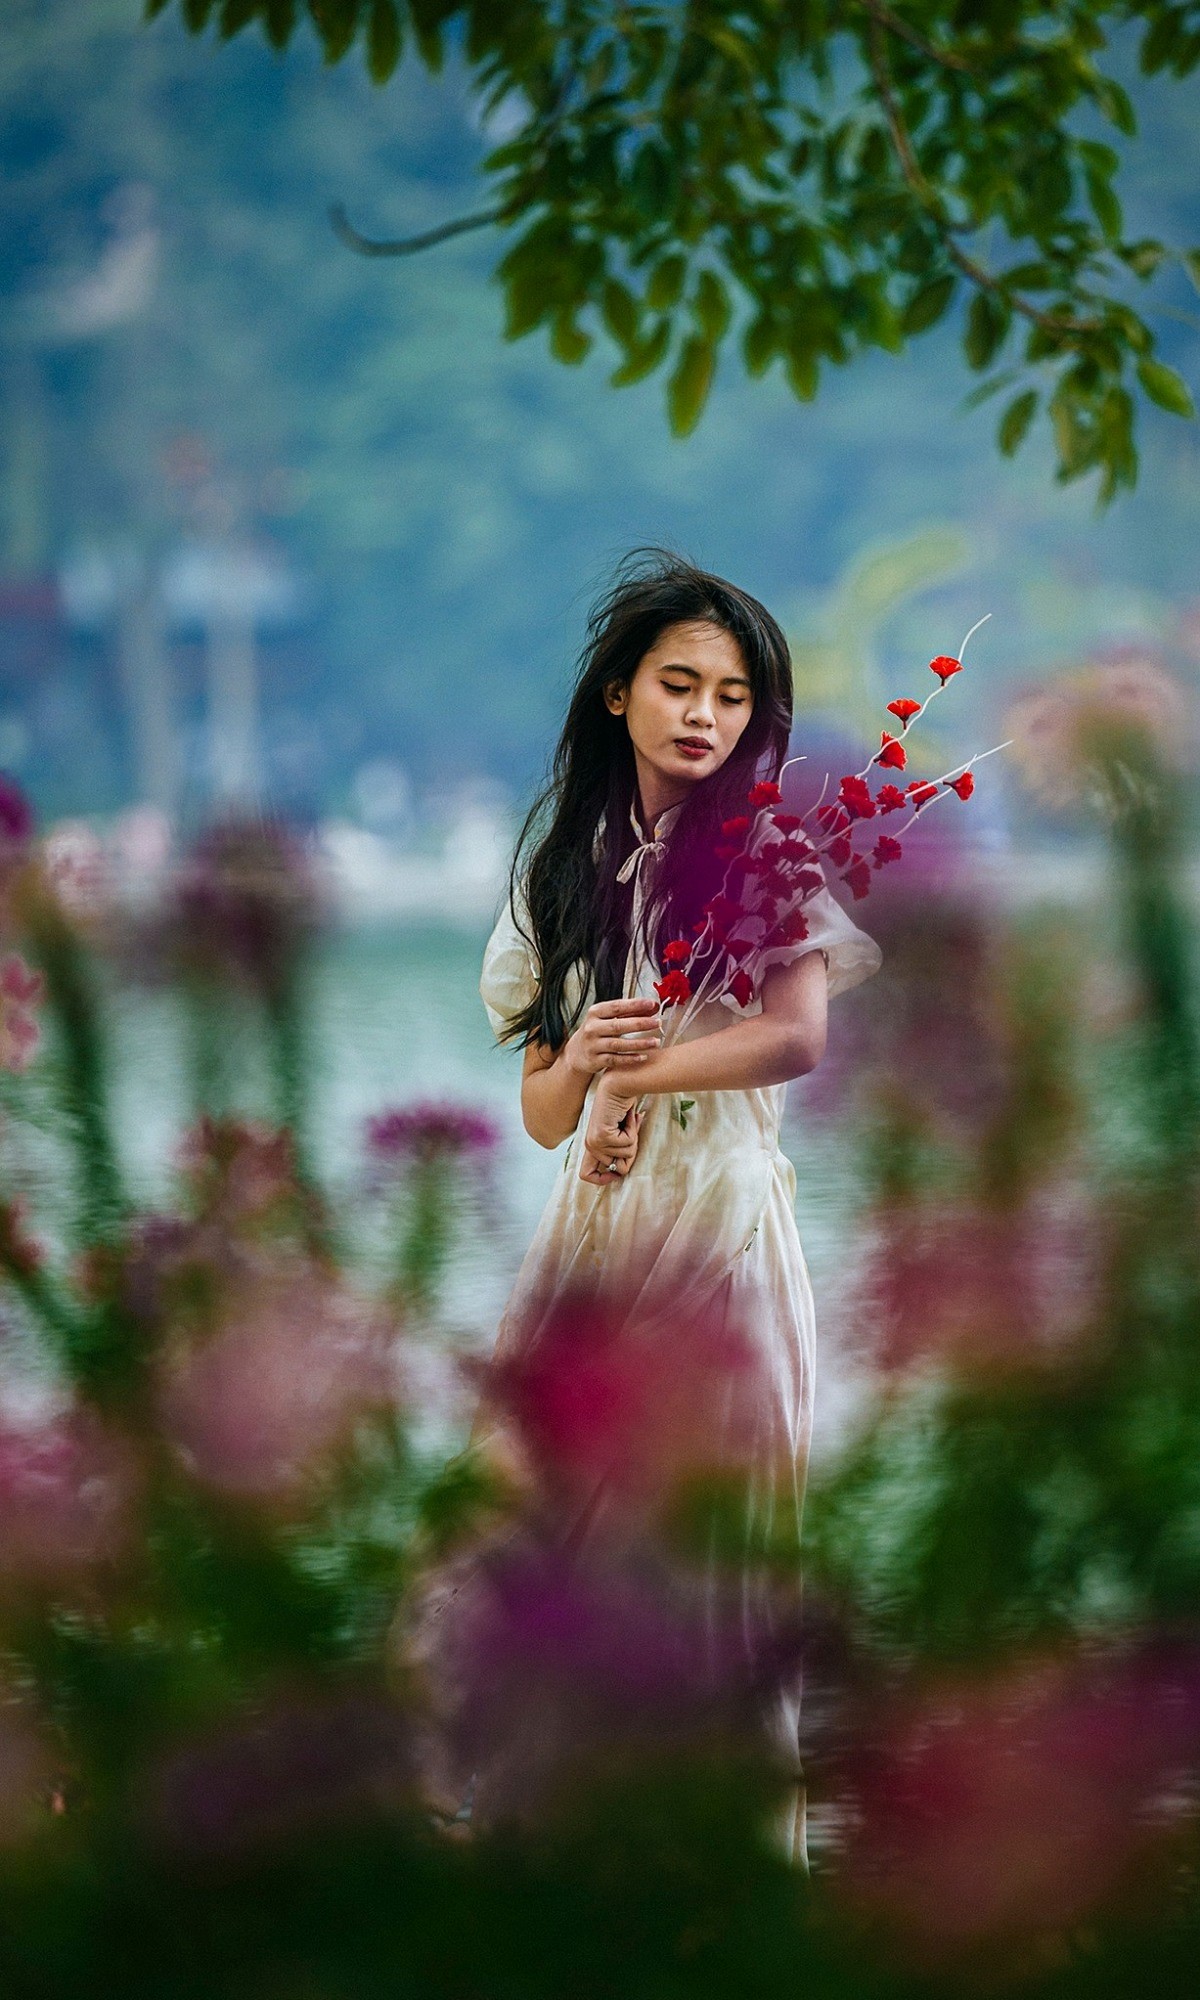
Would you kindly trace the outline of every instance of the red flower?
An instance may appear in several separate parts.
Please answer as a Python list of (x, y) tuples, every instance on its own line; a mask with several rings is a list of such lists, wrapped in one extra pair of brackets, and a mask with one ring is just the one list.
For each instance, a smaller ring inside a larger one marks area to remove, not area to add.
[(906, 729), (912, 717), (920, 712), (921, 704), (910, 698), (897, 698), (887, 704), (887, 710), (899, 719)]
[(778, 904), (771, 896), (762, 900), (753, 914), (761, 918), (767, 925), (774, 924), (778, 914)]
[(748, 831), (751, 822), (747, 816), (741, 815), (721, 822), (721, 833), (729, 840), (737, 839)]
[(738, 959), (743, 958), (754, 949), (754, 941), (746, 937), (740, 936), (727, 939), (725, 948), (731, 958)]
[(692, 989), (686, 973), (678, 968), (667, 972), (662, 980), (654, 982), (655, 988), (664, 1006), (682, 1004), (690, 998)]
[(796, 886), (804, 899), (816, 893), (825, 886), (823, 874), (816, 868), (803, 871), (796, 879)]
[(869, 865), (863, 856), (855, 855), (852, 865), (841, 877), (851, 889), (855, 900), (861, 900), (869, 893), (871, 878)]
[(873, 852), (876, 869), (890, 862), (900, 859), (902, 854), (901, 842), (891, 836), (881, 835), (875, 844)]
[(782, 798), (781, 788), (776, 782), (763, 780), (753, 785), (748, 794), (748, 803), (756, 809), (780, 803)]
[(667, 943), (663, 950), (662, 959), (663, 965), (667, 967), (685, 966), (691, 954), (692, 947), (689, 942), (683, 939), (676, 939)]
[(852, 850), (849, 835), (841, 835), (832, 842), (829, 850), (830, 856), (835, 866), (841, 867), (850, 860)]
[(881, 734), (881, 749), (873, 761), (882, 767), (900, 769), (906, 768), (907, 755), (900, 741), (884, 730)]
[(738, 857), (742, 851), (740, 844), (725, 842), (715, 844), (714, 851), (717, 857), (726, 861), (731, 861)]
[(775, 813), (773, 817), (773, 824), (785, 835), (795, 832), (802, 823), (801, 815), (789, 813)]
[(839, 790), (838, 802), (851, 817), (867, 819), (875, 815), (876, 806), (865, 779), (849, 775), (842, 778)]
[(904, 790), (891, 783), (884, 783), (876, 795), (876, 803), (881, 813), (885, 814), (904, 808), (907, 803), (907, 798)]
[(744, 968), (738, 968), (729, 984), (728, 990), (736, 1000), (739, 1006), (746, 1007), (754, 996), (753, 982)]
[(953, 675), (961, 671), (961, 660), (950, 656), (937, 656), (929, 662), (930, 670), (936, 674), (943, 685)]
[(768, 940), (769, 944), (790, 944), (804, 941), (808, 936), (808, 927), (805, 919), (800, 911), (792, 911), (775, 926)]
[(908, 795), (909, 801), (918, 811), (922, 805), (938, 794), (938, 785), (929, 782), (913, 781), (908, 788)]
[(726, 928), (742, 915), (741, 906), (724, 892), (720, 892), (703, 906), (705, 914), (710, 919), (716, 929)]
[(816, 816), (825, 832), (838, 831), (850, 823), (850, 817), (843, 806), (837, 803), (830, 803), (820, 808)]
[(946, 788), (952, 790), (964, 801), (972, 796), (975, 786), (973, 773), (968, 769), (959, 774), (956, 778), (946, 781)]
[(797, 866), (810, 858), (810, 850), (806, 842), (790, 837), (780, 842), (772, 844), (770, 850), (773, 866)]

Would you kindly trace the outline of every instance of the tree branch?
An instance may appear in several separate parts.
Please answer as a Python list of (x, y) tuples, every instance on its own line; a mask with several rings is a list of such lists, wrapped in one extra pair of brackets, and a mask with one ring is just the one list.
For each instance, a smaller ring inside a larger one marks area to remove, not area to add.
[(433, 247), (456, 236), (503, 222), (510, 211), (503, 204), (459, 218), (412, 236), (394, 239), (374, 239), (361, 235), (350, 222), (344, 205), (337, 203), (329, 208), (330, 221), (336, 235), (345, 245), (359, 254), (369, 257), (403, 257)]
[(934, 225), (949, 257), (973, 285), (1000, 295), (1011, 308), (1042, 329), (1055, 334), (1080, 334), (1097, 330), (1099, 322), (1062, 317), (1042, 310), (1024, 296), (1006, 291), (1001, 282), (966, 253), (955, 240), (953, 226), (946, 216), (937, 190), (930, 184), (921, 168), (893, 88), (883, 36), (883, 25), (874, 0), (863, 0), (870, 19), (868, 27), (869, 64), (904, 178)]
[(965, 74), (974, 74), (974, 66), (965, 58), (930, 42), (893, 12), (882, 0), (862, 0), (865, 10), (878, 25), (885, 28), (940, 65)]

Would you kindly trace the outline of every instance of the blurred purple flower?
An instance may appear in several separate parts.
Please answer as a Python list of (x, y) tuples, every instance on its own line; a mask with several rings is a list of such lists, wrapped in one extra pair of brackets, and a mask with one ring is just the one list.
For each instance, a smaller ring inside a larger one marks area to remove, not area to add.
[(279, 822), (232, 818), (209, 828), (196, 840), (179, 871), (168, 933), (175, 957), (189, 972), (236, 978), (271, 1000), (286, 988), (297, 961), (320, 920), (322, 899), (309, 850), (293, 830)]
[(34, 827), (33, 811), (25, 795), (8, 775), (0, 772), (0, 850), (23, 846), (31, 837)]
[(424, 1701), (426, 1725), (419, 1735), (426, 1793), (451, 1807), (474, 1777), (474, 1823), (538, 1816), (574, 1780), (610, 1759), (719, 1747), (767, 1758), (765, 1719), (780, 1688), (794, 1675), (800, 1651), (798, 1622), (749, 1622), (736, 1583), (724, 1589), (711, 1577), (704, 1587), (643, 1543), (596, 1558), (513, 1531), (487, 1555), (474, 1551), (404, 1609), (410, 1639), (404, 1655)]
[(408, 1106), (390, 1108), (369, 1118), (366, 1123), (366, 1143), (369, 1156), (376, 1167), (390, 1167), (413, 1161), (423, 1163), (460, 1158), (478, 1158), (490, 1154), (500, 1142), (500, 1128), (480, 1111), (446, 1102), (422, 1101)]

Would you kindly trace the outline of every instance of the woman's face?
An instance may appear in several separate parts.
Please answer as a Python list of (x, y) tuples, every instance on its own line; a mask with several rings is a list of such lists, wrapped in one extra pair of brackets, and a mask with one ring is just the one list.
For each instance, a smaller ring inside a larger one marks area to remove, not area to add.
[(603, 693), (611, 713), (624, 714), (634, 750), (640, 794), (645, 813), (652, 818), (687, 795), (691, 787), (717, 770), (729, 756), (748, 723), (752, 706), (751, 684), (739, 644), (724, 629), (699, 620), (669, 626), (640, 661), (628, 686), (612, 683)]

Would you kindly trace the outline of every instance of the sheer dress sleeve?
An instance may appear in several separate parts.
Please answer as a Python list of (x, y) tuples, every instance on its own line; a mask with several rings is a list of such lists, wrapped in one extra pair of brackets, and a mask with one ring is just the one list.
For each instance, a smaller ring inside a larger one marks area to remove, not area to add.
[[(855, 924), (826, 886), (818, 891), (802, 906), (809, 934), (798, 943), (774, 946), (754, 955), (753, 968), (757, 982), (763, 972), (776, 965), (789, 964), (818, 949), (825, 955), (829, 998), (837, 997), (878, 971), (883, 958), (878, 944)], [(757, 1012), (762, 1004), (756, 999), (744, 1010), (731, 993), (721, 994), (722, 1003), (739, 1015)]]

